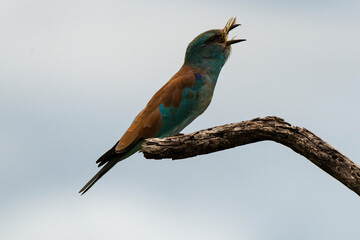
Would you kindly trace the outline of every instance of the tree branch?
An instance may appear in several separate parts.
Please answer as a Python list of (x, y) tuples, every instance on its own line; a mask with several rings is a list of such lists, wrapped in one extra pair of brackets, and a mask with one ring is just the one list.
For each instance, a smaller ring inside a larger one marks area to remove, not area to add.
[(360, 196), (360, 167), (321, 139), (306, 129), (291, 125), (280, 118), (276, 117), (265, 117), (241, 122), (223, 125), (199, 131), (194, 133), (159, 139), (159, 138), (146, 139), (141, 149), (145, 157), (149, 159), (160, 159), (165, 158), (180, 159), (192, 157), (197, 155), (206, 154), (251, 143), (267, 140), (275, 141), (288, 147), (305, 157), (326, 172), (341, 182), (350, 189)]

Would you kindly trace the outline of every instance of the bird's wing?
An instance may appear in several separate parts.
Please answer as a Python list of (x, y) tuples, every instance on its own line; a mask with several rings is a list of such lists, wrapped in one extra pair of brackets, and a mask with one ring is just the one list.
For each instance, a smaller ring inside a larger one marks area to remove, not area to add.
[(115, 148), (116, 153), (121, 153), (126, 151), (127, 147), (132, 145), (140, 139), (144, 139), (154, 137), (161, 127), (162, 123), (161, 112), (160, 114), (159, 106), (162, 105), (165, 107), (171, 107), (178, 108), (182, 99), (183, 91), (186, 87), (190, 87), (194, 84), (195, 76), (191, 68), (185, 66), (180, 69), (178, 73), (173, 76), (151, 99), (146, 106), (138, 115), (132, 123), (128, 129), (119, 141)]

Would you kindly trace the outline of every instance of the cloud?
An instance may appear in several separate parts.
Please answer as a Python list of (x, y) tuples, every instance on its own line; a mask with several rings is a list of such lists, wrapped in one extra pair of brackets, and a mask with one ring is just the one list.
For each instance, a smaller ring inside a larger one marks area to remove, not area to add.
[(123, 192), (123, 196), (112, 195), (110, 200), (101, 197), (87, 198), (76, 196), (74, 198), (64, 198), (64, 195), (54, 195), (50, 197), (28, 199), (29, 204), (19, 205), (9, 211), (13, 214), (4, 223), (7, 227), (1, 231), (1, 235), (7, 239), (59, 239), (112, 239), (182, 239), (186, 238), (209, 239), (218, 239), (222, 237), (232, 238), (238, 235), (239, 229), (235, 228), (231, 229), (227, 221), (219, 223), (218, 219), (221, 215), (215, 217), (204, 212), (195, 212), (183, 207), (176, 202), (169, 202), (154, 198)]

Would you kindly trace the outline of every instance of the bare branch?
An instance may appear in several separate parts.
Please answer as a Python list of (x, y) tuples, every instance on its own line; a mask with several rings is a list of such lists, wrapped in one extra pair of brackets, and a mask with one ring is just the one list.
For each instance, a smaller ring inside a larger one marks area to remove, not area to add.
[(288, 147), (307, 158), (316, 165), (345, 185), (360, 196), (360, 167), (321, 139), (306, 129), (291, 125), (280, 118), (276, 117), (265, 117), (241, 122), (223, 125), (199, 131), (194, 133), (159, 139), (158, 138), (146, 139), (141, 149), (145, 157), (149, 159), (160, 159), (165, 158), (180, 159), (192, 157), (197, 155), (206, 154), (251, 143), (267, 140), (275, 141)]

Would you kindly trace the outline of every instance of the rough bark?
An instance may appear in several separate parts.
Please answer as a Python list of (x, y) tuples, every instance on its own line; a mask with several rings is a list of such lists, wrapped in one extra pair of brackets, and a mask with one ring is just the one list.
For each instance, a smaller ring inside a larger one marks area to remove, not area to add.
[(209, 153), (247, 144), (267, 140), (275, 141), (290, 148), (308, 159), (323, 170), (341, 182), (360, 196), (360, 167), (327, 143), (306, 129), (291, 125), (280, 118), (276, 117), (265, 117), (241, 122), (223, 125), (199, 131), (194, 133), (159, 139), (158, 138), (146, 139), (141, 149), (145, 157), (149, 159), (160, 159), (164, 158), (181, 159)]

